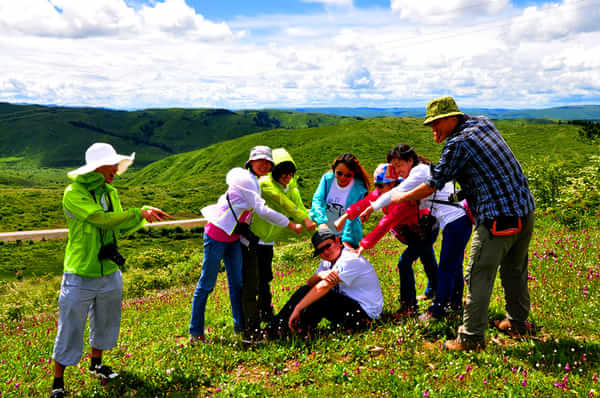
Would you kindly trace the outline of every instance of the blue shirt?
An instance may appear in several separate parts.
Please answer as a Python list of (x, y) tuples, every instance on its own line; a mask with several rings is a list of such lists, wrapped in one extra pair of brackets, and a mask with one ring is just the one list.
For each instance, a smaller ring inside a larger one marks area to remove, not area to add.
[(498, 131), (489, 119), (483, 116), (471, 117), (465, 115), (464, 119), (458, 124), (445, 143), (439, 163), (432, 167), (431, 175), (425, 183), (438, 190), (442, 188), (447, 181), (456, 180), (460, 185), (465, 195), (478, 226), (486, 219), (493, 219), (499, 216), (525, 216), (534, 210), (535, 206), (533, 197), (529, 189), (527, 180), (520, 165), (511, 150)]

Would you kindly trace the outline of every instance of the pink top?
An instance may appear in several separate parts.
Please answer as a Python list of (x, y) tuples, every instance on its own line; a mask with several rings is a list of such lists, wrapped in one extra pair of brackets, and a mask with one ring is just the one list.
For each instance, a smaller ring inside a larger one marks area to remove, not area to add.
[[(208, 236), (213, 239), (220, 242), (234, 242), (240, 239), (240, 235), (233, 233), (229, 235), (224, 231), (222, 229), (211, 223), (208, 223), (205, 227), (205, 231)], [(251, 211), (247, 209), (242, 215), (239, 219), (240, 222), (246, 222), (249, 218)]]

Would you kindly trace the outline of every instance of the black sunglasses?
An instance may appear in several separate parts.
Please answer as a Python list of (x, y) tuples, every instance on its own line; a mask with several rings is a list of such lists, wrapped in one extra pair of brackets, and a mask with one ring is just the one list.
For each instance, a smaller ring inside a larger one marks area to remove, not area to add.
[(346, 176), (344, 177), (349, 178), (353, 177), (353, 174), (351, 173), (344, 173), (340, 171), (337, 171), (336, 174), (339, 177)]
[(327, 243), (321, 247), (317, 249), (315, 249), (315, 255), (319, 255), (321, 254), (332, 246), (332, 243)]

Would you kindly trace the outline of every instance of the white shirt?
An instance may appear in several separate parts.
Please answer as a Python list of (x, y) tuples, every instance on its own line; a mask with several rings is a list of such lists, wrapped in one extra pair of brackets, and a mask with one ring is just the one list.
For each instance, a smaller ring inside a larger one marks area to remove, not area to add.
[(201, 211), (202, 215), (210, 222), (220, 228), (229, 235), (231, 235), (236, 225), (236, 220), (229, 207), (227, 199), (227, 194), (229, 194), (229, 200), (234, 211), (238, 219), (247, 210), (253, 210), (260, 216), (272, 224), (283, 227), (287, 226), (289, 222), (288, 218), (280, 213), (273, 210), (266, 206), (265, 202), (260, 195), (260, 187), (256, 176), (248, 170), (240, 168), (234, 168), (227, 173), (226, 180), (228, 187), (227, 192), (221, 196), (216, 204), (211, 205), (204, 207)]
[(337, 179), (333, 178), (333, 183), (327, 195), (326, 201), (327, 207), (328, 226), (330, 230), (340, 237), (343, 233), (343, 231), (338, 231), (335, 227), (334, 222), (345, 213), (347, 200), (349, 194), (354, 183), (354, 178), (346, 187), (340, 187), (337, 182)]
[(384, 303), (383, 297), (377, 275), (371, 264), (362, 256), (358, 257), (354, 252), (344, 248), (340, 256), (333, 266), (329, 261), (321, 260), (317, 272), (328, 270), (332, 269), (336, 271), (340, 279), (339, 285), (339, 292), (356, 301), (371, 319), (376, 319), (380, 316), (383, 309)]
[[(447, 201), (450, 194), (454, 193), (454, 187), (452, 183), (448, 181), (442, 189), (427, 197), (420, 200), (420, 208), (432, 208), (432, 215), (436, 217), (440, 224), (440, 229), (443, 230), (445, 226), (461, 217), (466, 215), (464, 208), (460, 208), (447, 204), (433, 203), (433, 207), (431, 201), (435, 195), (435, 200)], [(404, 181), (390, 191), (380, 196), (376, 201), (371, 204), (374, 210), (378, 210), (390, 204), (391, 198), (393, 192), (408, 192), (424, 183), (430, 176), (430, 166), (421, 163), (411, 169), (410, 173)]]

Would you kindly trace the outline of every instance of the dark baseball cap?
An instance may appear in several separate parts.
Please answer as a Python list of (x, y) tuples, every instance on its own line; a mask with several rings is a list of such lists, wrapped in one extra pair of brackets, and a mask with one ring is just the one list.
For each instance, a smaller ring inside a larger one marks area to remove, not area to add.
[(327, 227), (319, 227), (311, 239), (313, 246), (315, 250), (313, 254), (314, 258), (319, 256), (319, 252), (317, 252), (317, 247), (323, 242), (330, 239), (335, 239), (338, 237)]

